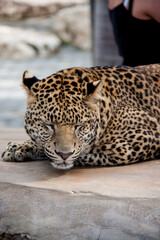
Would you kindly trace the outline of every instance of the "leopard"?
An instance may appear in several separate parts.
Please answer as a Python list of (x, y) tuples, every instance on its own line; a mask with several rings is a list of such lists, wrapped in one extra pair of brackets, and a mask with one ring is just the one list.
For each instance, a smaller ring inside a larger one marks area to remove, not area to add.
[(43, 79), (39, 79), (27, 70), (24, 73), (22, 79), (22, 85), (27, 94), (27, 108), (24, 119), (24, 127), (30, 139), (22, 144), (18, 144), (13, 142), (9, 142), (2, 154), (2, 159), (7, 162), (11, 161), (20, 162), (29, 160), (48, 159), (53, 167), (60, 170), (67, 170), (77, 166), (117, 166), (157, 159), (160, 154), (160, 64), (142, 65), (144, 66), (131, 67), (122, 65), (118, 66), (76, 67), (61, 70)]

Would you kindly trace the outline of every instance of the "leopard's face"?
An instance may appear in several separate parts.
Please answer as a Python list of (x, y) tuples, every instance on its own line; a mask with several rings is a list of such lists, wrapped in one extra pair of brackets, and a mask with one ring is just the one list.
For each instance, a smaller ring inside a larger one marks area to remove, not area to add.
[[(95, 111), (93, 111), (86, 106), (82, 112), (79, 108), (79, 114), (81, 115), (81, 119), (77, 119), (72, 116), (77, 116), (77, 111), (74, 113), (74, 107), (70, 105), (70, 107), (73, 111), (68, 115), (62, 108), (56, 107), (58, 110), (55, 116), (51, 115), (49, 119), (47, 114), (43, 114), (43, 108), (39, 108), (38, 113), (38, 119), (34, 109), (34, 104), (28, 108), (25, 117), (25, 128), (27, 132), (30, 136), (32, 140), (36, 141), (37, 144), (43, 149), (50, 160), (52, 165), (56, 168), (61, 169), (69, 169), (73, 167), (76, 161), (80, 155), (85, 153), (85, 151), (92, 147), (92, 144), (96, 139), (98, 135), (99, 123)], [(56, 116), (59, 116), (59, 121), (56, 120)], [(68, 118), (69, 121), (63, 120), (63, 118)]]
[[(54, 167), (60, 169), (68, 169), (73, 167), (79, 156), (90, 150), (98, 137), (99, 131), (99, 115), (98, 100), (94, 99), (96, 98), (95, 93), (93, 99), (91, 95), (89, 97), (85, 95), (85, 90), (86, 86), (84, 84), (83, 92), (74, 89), (77, 82), (68, 85), (73, 85), (74, 91), (74, 95), (70, 88), (61, 84), (59, 80), (58, 85), (54, 85), (54, 88), (46, 81), (36, 81), (30, 89), (28, 100), (28, 105), (25, 117), (25, 129), (30, 136), (45, 152)], [(35, 81), (35, 77), (33, 76), (27, 80), (28, 87), (29, 86), (28, 82)], [(89, 87), (96, 88), (99, 83), (99, 81), (94, 85)]]

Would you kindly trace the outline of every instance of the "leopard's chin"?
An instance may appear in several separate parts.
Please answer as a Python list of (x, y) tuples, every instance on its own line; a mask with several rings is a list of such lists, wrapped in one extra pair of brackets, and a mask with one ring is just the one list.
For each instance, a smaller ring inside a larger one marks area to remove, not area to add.
[(61, 170), (67, 170), (71, 169), (74, 165), (73, 163), (68, 164), (63, 162), (64, 163), (56, 163), (53, 161), (51, 161), (51, 165), (55, 168)]

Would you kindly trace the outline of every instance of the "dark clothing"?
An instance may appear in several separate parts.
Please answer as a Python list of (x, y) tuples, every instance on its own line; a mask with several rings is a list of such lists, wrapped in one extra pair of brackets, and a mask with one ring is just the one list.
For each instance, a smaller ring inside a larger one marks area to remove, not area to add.
[(143, 20), (136, 18), (132, 16), (132, 5), (133, 1), (130, 1), (129, 11), (124, 7), (123, 3), (118, 6), (112, 10), (109, 10), (110, 17), (113, 27), (115, 39), (119, 49), (119, 54), (124, 58), (123, 65), (133, 66), (150, 64), (155, 63), (160, 63), (160, 23), (154, 20)]

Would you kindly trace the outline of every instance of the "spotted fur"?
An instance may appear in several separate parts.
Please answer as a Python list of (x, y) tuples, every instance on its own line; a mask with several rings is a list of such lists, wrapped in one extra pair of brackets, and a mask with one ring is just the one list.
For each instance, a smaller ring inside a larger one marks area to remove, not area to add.
[(2, 155), (4, 161), (23, 161), (29, 158), (34, 159), (47, 156), (53, 166), (59, 169), (68, 169), (76, 165), (83, 165), (100, 166), (128, 164), (156, 158), (160, 153), (160, 64), (143, 66), (133, 68), (124, 66), (112, 67), (73, 68), (60, 71), (44, 79), (40, 80), (27, 71), (23, 75), (23, 87), (26, 89), (28, 97), (27, 110), (25, 116), (25, 128), (31, 139), (32, 140), (21, 145), (10, 143)]

